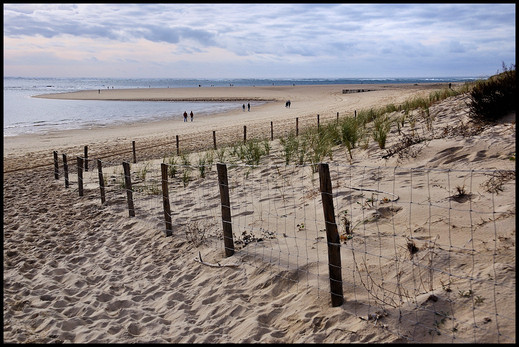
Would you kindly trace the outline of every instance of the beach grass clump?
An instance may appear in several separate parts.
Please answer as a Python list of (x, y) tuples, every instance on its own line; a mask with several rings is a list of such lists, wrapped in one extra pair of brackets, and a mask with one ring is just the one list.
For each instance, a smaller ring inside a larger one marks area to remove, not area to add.
[(221, 148), (216, 151), (216, 156), (219, 163), (221, 163), (225, 162), (226, 158), (226, 153), (227, 151), (225, 147), (223, 148)]
[(204, 155), (206, 162), (206, 163), (210, 169), (211, 168), (214, 162), (215, 153), (214, 150), (208, 150)]
[(372, 108), (368, 110), (360, 110), (357, 114), (357, 118), (359, 122), (363, 127), (367, 124), (372, 122), (377, 116), (379, 112), (375, 112)]
[(141, 179), (143, 181), (145, 181), (147, 175), (150, 170), (150, 163), (148, 162), (146, 162), (143, 167), (140, 168), (137, 173), (137, 177)]
[(297, 136), (292, 132), (285, 138), (280, 138), (280, 143), (282, 147), (283, 156), (285, 161), (285, 164), (288, 165), (294, 156), (296, 156), (298, 152), (299, 146), (299, 140)]
[(392, 103), (390, 104), (389, 104), (384, 107), (383, 108), (383, 112), (386, 113), (390, 113), (397, 112), (398, 110), (397, 106)]
[(328, 142), (332, 145), (338, 145), (342, 143), (342, 136), (340, 127), (337, 126), (337, 123), (333, 122), (332, 122), (320, 126), (319, 131), (323, 137), (326, 137)]
[(412, 98), (405, 101), (399, 108), (400, 111), (404, 111), (404, 114), (408, 114), (412, 111), (416, 109), (429, 107), (432, 103), (430, 101), (429, 97), (424, 97), (418, 96), (413, 98)]
[(302, 137), (299, 142), (298, 146), (298, 150), (296, 153), (296, 164), (299, 165), (304, 165), (307, 159), (308, 154), (309, 150), (309, 143), (307, 138), (306, 137)]
[(503, 63), (503, 72), (493, 76), (485, 81), (480, 81), (474, 85), (470, 95), (470, 115), (473, 120), (488, 123), (492, 123), (511, 112), (515, 112), (516, 108), (516, 77), (515, 64), (508, 68)]
[(123, 173), (122, 168), (116, 175), (114, 179), (114, 183), (117, 188), (124, 190), (126, 189), (125, 176), (124, 171)]
[(327, 155), (332, 161), (332, 149), (334, 145), (341, 143), (340, 136), (340, 129), (334, 124), (330, 124), (318, 128), (307, 128), (300, 136), (296, 136), (292, 132), (285, 138), (280, 138), (280, 143), (282, 147), (283, 157), (286, 165), (294, 162), (298, 165), (303, 165), (308, 162), (312, 165), (314, 172), (317, 172), (317, 164), (321, 162)]
[(190, 166), (191, 164), (190, 160), (189, 155), (185, 153), (181, 153), (181, 157), (180, 155), (182, 165), (186, 166)]
[(380, 149), (385, 149), (386, 139), (387, 141), (387, 136), (390, 130), (392, 121), (387, 115), (382, 115), (378, 117), (373, 121), (373, 138), (378, 144)]
[(172, 178), (175, 178), (178, 170), (177, 163), (177, 158), (173, 156), (163, 161), (166, 162), (168, 165), (168, 176)]
[[(320, 131), (319, 129), (308, 129), (303, 135), (307, 139), (310, 150), (308, 154), (308, 158), (312, 167), (314, 173), (318, 171), (318, 164), (323, 161), (328, 156), (330, 160), (333, 160), (333, 153), (332, 149), (335, 143), (334, 141), (335, 137), (334, 134), (329, 131)], [(327, 128), (329, 130), (332, 128)]]
[(211, 171), (213, 163), (214, 163), (214, 150), (210, 150), (202, 154), (199, 154), (197, 167), (200, 175), (200, 178), (205, 178), (206, 174), (207, 171)]
[(207, 170), (206, 156), (204, 155), (205, 156), (200, 156), (198, 159), (198, 166), (199, 173), (201, 178), (205, 178), (206, 168)]
[(268, 140), (264, 140), (262, 143), (263, 145), (264, 153), (265, 155), (269, 155), (270, 154), (271, 146), (270, 142)]
[(438, 102), (450, 97), (459, 95), (461, 90), (449, 88), (445, 88), (440, 90), (436, 91), (430, 93), (428, 97), (429, 104), (428, 106), (432, 105), (433, 103)]
[(343, 119), (339, 125), (341, 133), (341, 138), (342, 142), (347, 148), (350, 159), (353, 159), (352, 156), (351, 150), (356, 147), (358, 142), (362, 136), (362, 128), (360, 127), (358, 119), (352, 117), (348, 117)]
[(420, 111), (420, 115), (425, 125), (426, 130), (432, 133), (433, 131), (433, 125), (434, 117), (430, 112), (429, 108), (427, 106), (425, 109), (421, 109)]
[(395, 123), (397, 126), (398, 134), (400, 135), (402, 134), (401, 129), (404, 127), (406, 119), (407, 119), (407, 115), (403, 114), (401, 114), (394, 119)]
[(443, 101), (445, 99), (465, 93), (469, 91), (472, 84), (466, 83), (458, 88), (445, 88), (431, 92), (430, 92), (428, 96), (418, 96), (408, 99), (397, 108), (395, 109), (398, 111), (403, 111), (405, 115), (409, 114), (412, 111), (418, 109), (428, 109), (432, 105), (437, 102)]
[(191, 168), (189, 167), (185, 167), (182, 175), (182, 179), (183, 187), (185, 188), (188, 186), (189, 182), (191, 179)]
[(240, 157), (244, 162), (246, 164), (252, 166), (259, 166), (262, 156), (266, 154), (265, 147), (260, 141), (252, 140), (241, 146), (239, 150), (240, 152)]
[(233, 143), (229, 149), (228, 153), (231, 157), (235, 157), (239, 159), (240, 159), (241, 151), (240, 153), (241, 144), (237, 143)]

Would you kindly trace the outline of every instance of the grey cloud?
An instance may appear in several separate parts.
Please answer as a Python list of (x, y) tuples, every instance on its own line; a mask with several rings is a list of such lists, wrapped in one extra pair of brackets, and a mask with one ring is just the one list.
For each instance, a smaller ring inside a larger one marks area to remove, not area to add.
[(416, 62), (430, 61), (448, 56), (463, 60), (469, 59), (476, 54), (482, 54), (508, 57), (515, 56), (515, 6), (511, 4), (266, 4), (142, 4), (81, 4), (76, 6), (12, 4), (4, 5), (4, 37), (41, 35), (50, 38), (64, 34), (93, 38), (105, 38), (118, 41), (127, 42), (143, 39), (154, 42), (171, 43), (177, 46), (170, 49), (173, 54), (194, 54), (205, 51), (206, 46), (220, 47), (239, 56), (247, 56), (256, 64), (276, 62), (296, 65), (302, 61), (313, 67), (326, 59), (342, 62), (358, 59), (364, 63), (384, 61), (390, 67), (397, 63), (404, 67)]
[[(62, 13), (40, 13), (36, 11), (17, 7), (4, 17), (4, 35), (8, 36), (39, 35), (49, 38), (65, 34), (82, 37), (104, 38), (123, 41), (128, 41), (141, 38), (156, 42), (178, 43), (182, 39), (188, 39), (196, 41), (204, 45), (215, 45), (214, 33), (200, 29), (195, 29), (185, 26), (162, 24), (145, 24), (150, 22), (154, 22), (153, 17), (133, 7), (127, 8), (123, 6), (121, 11), (108, 6), (105, 13), (100, 14), (93, 12), (91, 16), (74, 12)], [(151, 10), (147, 6), (140, 9)]]
[(458, 41), (450, 41), (448, 45), (448, 51), (451, 53), (464, 53), (467, 51), (465, 47)]

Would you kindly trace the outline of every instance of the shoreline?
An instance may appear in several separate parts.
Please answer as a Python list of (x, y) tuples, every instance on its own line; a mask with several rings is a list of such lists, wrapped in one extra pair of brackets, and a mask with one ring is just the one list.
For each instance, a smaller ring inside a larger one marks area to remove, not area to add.
[[(92, 154), (131, 148), (132, 141), (138, 141), (140, 148), (150, 144), (171, 143), (177, 134), (181, 137), (207, 137), (215, 130), (221, 138), (240, 137), (243, 133), (243, 126), (247, 126), (252, 137), (257, 129), (270, 127), (270, 122), (274, 123), (276, 135), (295, 129), (295, 118), (299, 119), (301, 127), (316, 122), (315, 118), (318, 113), (323, 121), (336, 117), (337, 112), (342, 116), (353, 115), (353, 111), (373, 107), (377, 107), (391, 103), (398, 104), (416, 95), (427, 94), (432, 90), (446, 88), (446, 84), (425, 84), (421, 85), (409, 84), (392, 84), (371, 85), (312, 85), (290, 86), (246, 87), (169, 88), (123, 89), (104, 90), (99, 94), (97, 90), (39, 95), (44, 98), (87, 100), (96, 98), (100, 100), (114, 100), (185, 99), (200, 100), (205, 99), (242, 98), (246, 100), (261, 99), (275, 100), (252, 108), (250, 112), (239, 110), (217, 113), (198, 118), (192, 123), (175, 120), (141, 121), (125, 124), (83, 129), (54, 131), (40, 134), (23, 135), (4, 137), (4, 173), (16, 167), (34, 166), (50, 162), (53, 150), (81, 155), (86, 144), (92, 149)], [(342, 90), (356, 88), (365, 89), (378, 89), (368, 92), (342, 94)], [(285, 107), (285, 100), (291, 100), (291, 108)], [(206, 142), (213, 140), (208, 137)]]
[[(378, 91), (389, 88), (394, 89), (422, 88), (426, 89), (447, 87), (449, 83), (399, 83), (397, 84), (336, 84), (312, 85), (255, 86), (225, 87), (221, 86), (213, 87), (183, 87), (161, 88), (140, 88), (84, 90), (72, 92), (39, 94), (31, 97), (40, 98), (71, 100), (102, 100), (125, 101), (244, 101), (248, 100), (261, 101), (282, 101), (285, 94), (292, 92), (299, 93), (309, 91), (313, 93), (318, 92), (343, 91), (341, 89)], [(460, 83), (452, 83), (456, 85)]]

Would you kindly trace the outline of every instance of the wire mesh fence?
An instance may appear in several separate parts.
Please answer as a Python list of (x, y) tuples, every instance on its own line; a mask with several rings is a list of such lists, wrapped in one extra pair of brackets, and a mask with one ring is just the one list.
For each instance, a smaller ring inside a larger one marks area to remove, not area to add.
[[(515, 258), (515, 243), (510, 241), (510, 235), (515, 233), (515, 200), (512, 204), (501, 191), (515, 188), (515, 171), (495, 170), (447, 170), (418, 167), (372, 167), (329, 163), (335, 224), (340, 252), (341, 285), (347, 309), (357, 316), (410, 341), (459, 342), (515, 342), (515, 336), (502, 335), (500, 327), (515, 325), (515, 306), (502, 299), (515, 292), (515, 282), (507, 281), (506, 273), (516, 269), (506, 261)], [(323, 208), (323, 196), (318, 165), (286, 165), (281, 162), (268, 165), (250, 165), (226, 163), (231, 222), (223, 221), (220, 187), (216, 165), (200, 161), (196, 165), (183, 158), (172, 164), (163, 159), (167, 168), (168, 198), (170, 210), (166, 216), (164, 201), (163, 180), (160, 161), (131, 164), (130, 174), (124, 172), (121, 163), (103, 161), (103, 185), (97, 171), (91, 169), (80, 177), (78, 167), (70, 164), (68, 184), (74, 189), (81, 182), (90, 196), (105, 192), (105, 203), (125, 215), (130, 207), (127, 193), (131, 191), (135, 218), (143, 219), (160, 232), (165, 232), (167, 216), (171, 221), (172, 235), (184, 237), (195, 245), (208, 244), (217, 252), (225, 253), (223, 225), (228, 222), (232, 228), (233, 254), (263, 271), (269, 271), (280, 285), (276, 290), (302, 290), (314, 293), (318, 297), (333, 297), (329, 248), (330, 244)], [(258, 264), (269, 264), (268, 269)]]

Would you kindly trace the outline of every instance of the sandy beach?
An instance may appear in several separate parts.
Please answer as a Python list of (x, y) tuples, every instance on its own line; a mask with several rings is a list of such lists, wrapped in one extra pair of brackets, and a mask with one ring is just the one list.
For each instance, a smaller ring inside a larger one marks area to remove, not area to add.
[[(4, 343), (471, 343), (516, 343), (515, 237), (515, 175), (516, 133), (515, 114), (492, 126), (481, 127), (470, 122), (466, 95), (451, 97), (429, 107), (430, 123), (417, 110), (401, 129), (392, 125), (384, 150), (372, 139), (355, 147), (350, 157), (344, 146), (335, 146), (324, 162), (329, 163), (340, 242), (344, 304), (332, 307), (326, 235), (318, 175), (311, 164), (286, 166), (281, 138), (295, 131), (296, 117), (301, 131), (320, 122), (326, 124), (353, 115), (355, 111), (399, 103), (447, 86), (431, 84), (423, 85), (355, 85), (183, 88), (86, 91), (43, 96), (51, 98), (125, 100), (225, 100), (268, 101), (253, 109), (197, 118), (194, 122), (164, 121), (4, 138)], [(219, 152), (212, 151), (214, 130), (219, 145), (243, 142), (243, 127), (247, 126), (247, 139), (269, 139), (272, 122), (275, 139), (257, 166), (246, 165), (233, 156), (230, 147), (226, 152), (236, 254), (225, 258), (218, 179), (215, 166)], [(80, 196), (75, 156), (82, 156), (87, 144), (90, 159), (102, 158), (106, 184), (106, 204), (100, 202), (98, 173), (94, 161), (84, 175), (84, 195)], [(160, 165), (164, 162), (179, 171), (168, 181), (173, 235), (166, 237), (161, 186)], [(132, 141), (136, 142), (138, 161), (131, 166), (135, 203), (135, 217), (129, 217), (126, 191), (121, 187), (122, 161), (132, 160)], [(62, 165), (57, 181), (54, 177), (52, 151), (69, 154), (71, 164), (70, 187), (65, 189)], [(182, 151), (189, 154), (190, 165), (181, 166), (183, 158), (176, 155), (175, 138), (178, 134)], [(213, 155), (213, 164), (203, 175), (198, 164)], [(408, 138), (421, 140), (401, 146)], [(371, 91), (343, 93), (345, 89)]]
[[(243, 126), (247, 124), (249, 137), (253, 138), (257, 133), (270, 134), (270, 122), (274, 122), (276, 138), (280, 134), (295, 130), (295, 119), (299, 118), (301, 129), (307, 125), (316, 125), (318, 113), (323, 120), (336, 117), (337, 111), (342, 115), (353, 115), (354, 111), (389, 103), (399, 103), (414, 95), (422, 95), (445, 86), (430, 84), (417, 86), (416, 85), (394, 85), (341, 85), (309, 86), (235, 87), (218, 87), (155, 89), (102, 90), (99, 94), (97, 90), (60, 94), (45, 94), (40, 97), (68, 99), (141, 100), (185, 100), (208, 101), (242, 100), (245, 104), (250, 100), (259, 100), (270, 101), (248, 112), (240, 110), (208, 117), (195, 118), (195, 122), (185, 124), (181, 121), (160, 121), (119, 126), (112, 126), (100, 128), (53, 132), (45, 134), (10, 137), (4, 137), (4, 171), (19, 167), (19, 157), (28, 158), (35, 165), (48, 162), (55, 150), (72, 155), (82, 155), (84, 146), (88, 145), (93, 156), (96, 152), (101, 156), (130, 149), (134, 140), (140, 148), (161, 144), (174, 144), (176, 135), (187, 140), (191, 145), (193, 138), (200, 142), (205, 141), (205, 145), (212, 145), (212, 131), (218, 131), (217, 138), (227, 139), (229, 143), (243, 136)], [(365, 89), (376, 90), (371, 92), (342, 94), (343, 89), (361, 90)], [(291, 108), (285, 108), (286, 100), (291, 100)]]

